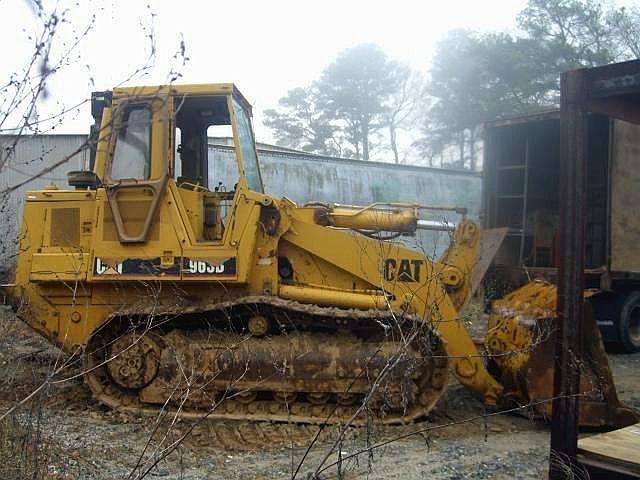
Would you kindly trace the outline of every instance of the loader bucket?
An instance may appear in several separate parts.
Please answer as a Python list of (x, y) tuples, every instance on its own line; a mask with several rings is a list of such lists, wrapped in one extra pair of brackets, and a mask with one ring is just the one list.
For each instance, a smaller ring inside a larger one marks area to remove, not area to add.
[[(504, 404), (532, 405), (530, 411), (537, 417), (551, 419), (554, 376), (554, 343), (556, 320), (556, 287), (546, 282), (533, 281), (514, 291), (502, 299), (493, 302), (485, 342), (495, 374), (505, 387)], [(580, 384), (579, 423), (581, 427), (621, 428), (640, 421), (640, 417), (636, 412), (619, 401), (605, 350), (590, 304), (586, 301), (583, 328), (583, 358), (575, 360), (574, 367), (580, 369)], [(595, 295), (594, 291), (585, 291), (585, 298)]]

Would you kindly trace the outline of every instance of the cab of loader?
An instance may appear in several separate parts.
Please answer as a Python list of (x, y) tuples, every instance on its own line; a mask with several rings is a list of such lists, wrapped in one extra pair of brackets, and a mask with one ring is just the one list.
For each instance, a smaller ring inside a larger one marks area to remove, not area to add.
[[(97, 92), (92, 95), (92, 111), (95, 121), (91, 131), (91, 172), (71, 172), (70, 185), (80, 188), (103, 186), (106, 191), (116, 235), (121, 244), (146, 242), (156, 227), (160, 200), (167, 188), (175, 188), (180, 197), (181, 211), (188, 220), (193, 240), (198, 243), (209, 242), (225, 243), (226, 222), (237, 190), (242, 189), (260, 193), (264, 192), (251, 122), (251, 106), (233, 84), (187, 85), (164, 87), (122, 88), (107, 92)], [(223, 137), (232, 143), (237, 169), (232, 173), (228, 164), (217, 164), (209, 154), (209, 140), (213, 137)]]

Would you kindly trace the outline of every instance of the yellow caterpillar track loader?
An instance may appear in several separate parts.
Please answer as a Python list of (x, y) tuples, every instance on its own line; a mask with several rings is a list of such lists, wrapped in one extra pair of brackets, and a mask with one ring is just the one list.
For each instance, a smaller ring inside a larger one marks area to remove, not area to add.
[[(5, 287), (18, 316), (64, 351), (82, 358), (85, 379), (96, 398), (110, 407), (135, 411), (175, 410), (183, 416), (324, 423), (367, 420), (369, 414), (388, 424), (424, 418), (445, 390), (449, 371), (491, 406), (503, 402), (505, 372), (488, 372), (485, 349), (478, 350), (460, 318), (460, 312), (481, 280), (505, 231), (482, 232), (474, 222), (464, 219), (453, 229), (434, 220), (438, 208), (407, 204), (376, 204), (365, 207), (315, 203), (299, 206), (287, 198), (275, 199), (264, 192), (250, 120), (252, 107), (232, 84), (121, 88), (93, 95), (92, 170), (69, 173), (70, 190), (48, 189), (26, 193), (15, 282)], [(208, 155), (207, 138), (225, 130), (232, 139), (237, 166), (237, 183), (223, 186)], [(437, 262), (393, 239), (400, 235), (412, 235), (418, 228), (451, 230), (451, 245)], [(506, 357), (512, 349), (528, 350), (514, 335), (502, 335), (490, 348)], [(510, 382), (508, 396), (524, 403), (532, 397), (525, 383)], [(617, 412), (627, 409), (595, 393), (595, 397)], [(611, 425), (623, 417), (614, 415), (591, 423)], [(516, 322), (508, 327), (518, 333), (522, 327)], [(511, 368), (494, 361), (491, 368)]]

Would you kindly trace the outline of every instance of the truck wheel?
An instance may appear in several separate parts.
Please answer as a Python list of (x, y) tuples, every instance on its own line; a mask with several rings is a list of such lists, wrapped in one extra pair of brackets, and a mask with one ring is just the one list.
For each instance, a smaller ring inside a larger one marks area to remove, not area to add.
[(618, 328), (620, 343), (624, 351), (628, 353), (640, 352), (640, 291), (636, 291), (629, 294), (626, 298), (621, 310), (620, 316), (618, 322)]

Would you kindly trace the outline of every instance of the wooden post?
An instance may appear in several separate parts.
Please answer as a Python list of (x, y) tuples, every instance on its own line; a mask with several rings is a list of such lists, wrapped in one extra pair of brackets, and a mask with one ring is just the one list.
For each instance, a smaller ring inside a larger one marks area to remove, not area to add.
[(578, 430), (579, 388), (580, 382), (581, 338), (583, 311), (585, 225), (585, 196), (587, 157), (587, 109), (585, 99), (585, 71), (571, 71), (562, 75), (561, 84), (560, 149), (560, 230), (561, 260), (558, 279), (558, 300), (557, 305), (558, 323), (556, 332), (555, 353), (554, 390), (549, 477), (553, 480), (573, 478), (578, 469), (576, 462)]

